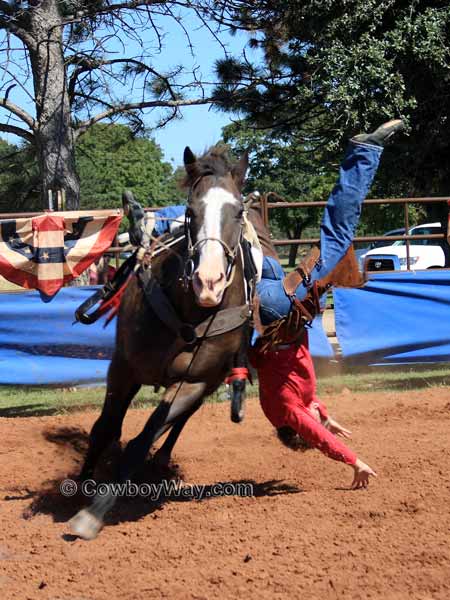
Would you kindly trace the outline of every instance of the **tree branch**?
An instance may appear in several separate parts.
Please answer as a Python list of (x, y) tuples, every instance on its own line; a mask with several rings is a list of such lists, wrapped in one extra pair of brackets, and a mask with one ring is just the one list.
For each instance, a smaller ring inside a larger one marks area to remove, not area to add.
[(151, 67), (139, 60), (131, 58), (126, 58), (103, 60), (99, 60), (86, 57), (82, 57), (79, 61), (75, 57), (71, 57), (70, 63), (78, 65), (71, 75), (68, 87), (69, 97), (72, 98), (76, 95), (75, 92), (76, 83), (79, 76), (84, 73), (107, 66), (111, 66), (117, 64), (131, 64), (153, 75), (165, 83), (168, 92), (173, 100), (178, 99), (170, 83), (169, 78), (161, 74)]
[(0, 14), (0, 29), (4, 29), (6, 31), (11, 33), (21, 40), (28, 48), (34, 49), (36, 46), (36, 41), (33, 36), (28, 33), (25, 29), (19, 26), (15, 23), (13, 19), (10, 19)]
[(25, 139), (30, 142), (34, 142), (34, 137), (33, 133), (22, 128), (12, 125), (0, 123), (0, 132), (10, 133), (16, 135)]
[(2, 12), (8, 15), (13, 15), (15, 10), (11, 4), (6, 0), (0, 0), (0, 8)]
[(144, 102), (128, 103), (124, 103), (114, 106), (110, 109), (98, 114), (87, 120), (78, 124), (75, 128), (77, 137), (84, 133), (89, 127), (100, 121), (111, 117), (117, 114), (129, 112), (136, 110), (141, 110), (147, 108), (165, 108), (177, 108), (185, 106), (190, 106), (207, 104), (211, 102), (213, 98), (200, 98), (192, 100), (157, 100)]
[(88, 94), (81, 92), (75, 92), (73, 96), (73, 99), (77, 98), (81, 98), (89, 102), (103, 105), (110, 109), (114, 108), (112, 104), (102, 99), (97, 97), (92, 94)]
[(25, 111), (15, 104), (11, 102), (6, 98), (0, 98), (0, 106), (8, 110), (14, 114), (27, 124), (30, 129), (34, 131), (36, 127), (35, 121), (31, 115)]
[(106, 14), (122, 10), (132, 10), (141, 7), (149, 7), (153, 5), (165, 5), (169, 0), (129, 0), (124, 2), (118, 2), (101, 7), (87, 9), (76, 11), (71, 15), (67, 16), (62, 22), (63, 26), (77, 21), (86, 17), (94, 17), (99, 15)]

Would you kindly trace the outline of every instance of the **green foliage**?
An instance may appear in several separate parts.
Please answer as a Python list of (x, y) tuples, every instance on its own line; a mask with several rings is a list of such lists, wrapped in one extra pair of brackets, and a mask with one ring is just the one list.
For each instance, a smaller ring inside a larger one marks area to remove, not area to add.
[(0, 212), (26, 212), (36, 210), (40, 203), (38, 184), (38, 171), (33, 149), (27, 144), (23, 144), (19, 146), (13, 145), (0, 138)]
[(294, 140), (301, 140), (327, 151), (334, 162), (342, 151), (348, 137), (361, 131), (368, 131), (389, 118), (402, 115), (409, 125), (409, 138), (400, 139), (391, 153), (387, 153), (378, 177), (377, 192), (382, 196), (447, 194), (450, 165), (450, 56), (449, 48), (450, 10), (448, 3), (426, 0), (407, 2), (400, 0), (321, 0), (273, 2), (269, 0), (263, 4), (248, 2), (245, 11), (235, 13), (235, 26), (252, 30), (252, 47), (258, 47), (264, 57), (262, 65), (256, 65), (252, 76), (247, 60), (227, 59), (218, 65), (217, 71), (223, 81), (216, 91), (216, 97), (224, 110), (240, 111), (251, 123), (274, 129)]
[[(286, 201), (309, 201), (326, 200), (333, 186), (335, 177), (334, 165), (328, 166), (319, 152), (311, 153), (303, 141), (285, 134), (276, 135), (275, 131), (263, 131), (253, 129), (244, 121), (227, 126), (223, 131), (224, 140), (229, 143), (236, 155), (240, 155), (247, 150), (250, 154), (249, 171), (244, 192), (257, 190), (261, 193), (273, 192)], [(301, 238), (307, 228), (311, 235), (317, 236), (322, 211), (316, 208), (311, 210), (305, 209), (271, 209), (270, 214), (271, 229), (274, 236), (295, 239)], [(295, 260), (295, 251), (291, 251), (290, 267)]]
[(99, 124), (94, 126), (81, 138), (77, 148), (77, 164), (81, 180), (81, 208), (107, 208), (121, 205), (121, 197), (124, 189), (132, 190), (137, 200), (146, 206), (172, 204), (185, 196), (176, 186), (171, 165), (163, 160), (162, 152), (154, 141), (146, 137), (134, 137), (130, 129), (124, 125), (107, 125)]
[[(181, 174), (175, 174), (170, 164), (163, 160), (163, 155), (158, 145), (150, 138), (133, 136), (132, 132), (126, 125), (107, 125), (99, 124), (92, 127), (79, 141), (76, 153), (78, 170), (81, 182), (81, 209), (95, 209), (121, 206), (121, 197), (124, 189), (131, 189), (139, 201), (145, 206), (173, 204), (184, 199), (186, 194), (176, 184)], [(39, 182), (37, 162), (33, 148), (27, 144), (17, 147), (0, 138), (0, 159), (2, 166), (0, 173), (0, 212), (26, 212), (40, 209)]]

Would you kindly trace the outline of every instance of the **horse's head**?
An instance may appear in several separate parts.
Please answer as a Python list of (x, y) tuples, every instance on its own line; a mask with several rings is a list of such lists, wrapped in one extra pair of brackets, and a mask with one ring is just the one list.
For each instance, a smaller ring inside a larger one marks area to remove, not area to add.
[(248, 165), (247, 153), (235, 164), (231, 163), (224, 149), (214, 147), (198, 159), (187, 146), (184, 152), (184, 162), (187, 175), (184, 183), (189, 190), (188, 205), (186, 213), (186, 225), (190, 258), (190, 274), (197, 303), (201, 306), (212, 307), (219, 305), (231, 276), (242, 233), (244, 207), (241, 195), (241, 190)]

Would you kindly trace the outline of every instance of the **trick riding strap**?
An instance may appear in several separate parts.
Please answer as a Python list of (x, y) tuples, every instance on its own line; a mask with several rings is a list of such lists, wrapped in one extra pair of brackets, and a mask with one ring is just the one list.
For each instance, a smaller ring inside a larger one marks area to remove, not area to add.
[[(259, 318), (259, 310), (255, 307), (253, 317), (257, 331), (261, 334), (258, 340), (258, 348), (264, 353), (281, 344), (297, 343), (301, 340), (305, 327), (309, 326), (316, 315), (321, 312), (320, 303), (320, 298), (331, 286), (355, 288), (364, 285), (365, 281), (359, 270), (353, 247), (350, 246), (343, 258), (329, 274), (311, 285), (311, 273), (320, 259), (320, 250), (315, 246), (311, 252), (299, 265), (295, 270), (287, 275), (283, 281), (284, 290), (291, 300), (291, 309), (287, 315), (271, 323), (267, 326), (263, 326)], [(303, 282), (308, 291), (306, 297), (300, 302), (295, 296), (295, 289)]]

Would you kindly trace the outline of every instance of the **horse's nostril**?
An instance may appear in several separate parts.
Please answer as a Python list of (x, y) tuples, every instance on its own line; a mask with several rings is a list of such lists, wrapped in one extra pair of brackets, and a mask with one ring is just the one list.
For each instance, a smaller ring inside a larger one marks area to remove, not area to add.
[(198, 271), (193, 274), (193, 284), (198, 288), (206, 290), (214, 291), (215, 287), (223, 283), (225, 279), (225, 274), (223, 271), (218, 275), (210, 273), (210, 274)]

